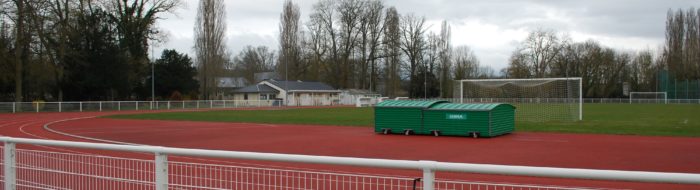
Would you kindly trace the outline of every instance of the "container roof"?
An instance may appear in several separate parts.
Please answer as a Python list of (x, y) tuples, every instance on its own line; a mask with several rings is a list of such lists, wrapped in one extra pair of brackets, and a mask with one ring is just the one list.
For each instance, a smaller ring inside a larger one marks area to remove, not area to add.
[(489, 111), (499, 106), (509, 106), (515, 108), (515, 107), (509, 104), (499, 103), (477, 104), (466, 104), (446, 103), (442, 103), (431, 107), (431, 109), (440, 110), (456, 110), (477, 111)]
[(379, 103), (374, 107), (399, 107), (420, 108), (428, 108), (435, 104), (439, 103), (443, 103), (447, 101), (423, 101), (403, 100), (387, 100)]

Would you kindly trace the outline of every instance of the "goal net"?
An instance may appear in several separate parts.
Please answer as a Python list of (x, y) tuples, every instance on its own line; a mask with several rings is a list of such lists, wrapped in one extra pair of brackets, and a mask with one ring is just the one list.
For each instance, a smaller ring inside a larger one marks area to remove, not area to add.
[(630, 92), (630, 103), (667, 103), (667, 93), (665, 92)]
[(458, 81), (455, 87), (455, 97), (460, 97), (459, 102), (464, 103), (509, 103), (516, 106), (516, 119), (522, 121), (573, 121), (582, 120), (582, 87), (581, 78), (540, 78), (536, 79), (470, 79)]

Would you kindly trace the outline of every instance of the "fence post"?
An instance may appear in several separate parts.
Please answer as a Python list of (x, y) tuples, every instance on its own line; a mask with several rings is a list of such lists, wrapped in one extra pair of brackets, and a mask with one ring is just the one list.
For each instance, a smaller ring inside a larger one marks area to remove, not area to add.
[(100, 101), (99, 104), (99, 111), (102, 112), (102, 101)]
[(186, 101), (182, 101), (182, 109), (186, 109), (185, 102)]
[(4, 180), (4, 189), (7, 190), (15, 190), (16, 188), (16, 156), (15, 143), (11, 142), (6, 142), (4, 143), (3, 154), (3, 158)]
[(423, 164), (423, 179), (422, 177), (423, 190), (434, 190), (435, 173), (434, 166), (436, 162), (432, 161), (426, 161), (422, 160), (418, 162), (424, 163)]
[(58, 111), (59, 113), (62, 112), (62, 102), (58, 102)]
[(36, 111), (38, 114), (39, 110), (39, 102), (36, 102)]
[(167, 109), (170, 110), (171, 108), (171, 102), (169, 101), (167, 101)]
[(117, 102), (118, 106), (118, 111), (121, 111), (121, 102), (119, 101)]
[(16, 102), (13, 102), (12, 107), (12, 112), (15, 113), (16, 113)]
[(81, 113), (83, 110), (83, 102), (79, 102), (79, 107)]
[(223, 100), (223, 108), (226, 108), (226, 100)]
[(199, 109), (200, 108), (199, 104), (199, 100), (197, 100), (196, 103), (196, 109)]
[(135, 103), (136, 110), (138, 111), (139, 109), (139, 103), (137, 100)]
[(158, 190), (167, 190), (168, 188), (168, 162), (167, 155), (163, 153), (155, 153), (155, 185), (156, 185), (155, 189)]
[(213, 100), (209, 100), (210, 102), (210, 109), (213, 108)]

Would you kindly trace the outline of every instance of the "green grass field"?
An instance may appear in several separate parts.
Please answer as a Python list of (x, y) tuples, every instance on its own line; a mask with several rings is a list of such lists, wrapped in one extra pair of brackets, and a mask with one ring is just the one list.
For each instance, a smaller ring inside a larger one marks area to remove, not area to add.
[[(696, 137), (700, 136), (700, 105), (674, 105), (652, 104), (584, 104), (584, 121), (574, 122), (538, 122), (516, 121), (516, 131), (545, 132), (578, 133), (611, 134), (638, 135), (665, 136), (687, 136)], [(369, 108), (320, 108), (315, 109), (262, 110), (189, 112), (158, 113), (129, 115), (121, 115), (107, 116), (111, 118), (132, 119), (203, 121), (228, 122), (273, 123), (329, 125), (369, 127), (373, 126), (373, 110)]]

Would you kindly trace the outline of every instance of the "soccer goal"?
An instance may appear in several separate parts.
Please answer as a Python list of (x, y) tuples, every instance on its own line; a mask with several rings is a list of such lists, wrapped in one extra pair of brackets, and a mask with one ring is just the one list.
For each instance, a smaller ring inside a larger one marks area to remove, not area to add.
[(630, 92), (629, 99), (630, 104), (633, 103), (662, 103), (666, 104), (668, 103), (667, 94), (666, 92)]
[(459, 97), (459, 102), (464, 103), (510, 103), (516, 105), (516, 119), (523, 121), (575, 121), (583, 119), (583, 115), (582, 82), (581, 78), (536, 78), (534, 79), (473, 79), (459, 80), (455, 86), (455, 97)]
[(376, 104), (376, 100), (372, 97), (358, 97), (356, 100), (356, 107), (370, 107)]

